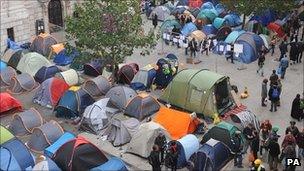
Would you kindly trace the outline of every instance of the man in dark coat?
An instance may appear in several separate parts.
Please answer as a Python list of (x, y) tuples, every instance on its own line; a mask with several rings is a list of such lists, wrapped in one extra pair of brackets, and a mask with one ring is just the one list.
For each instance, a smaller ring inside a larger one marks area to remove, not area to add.
[(295, 98), (292, 103), (291, 113), (291, 117), (298, 120), (299, 122), (302, 118), (303, 114), (303, 110), (301, 110), (300, 105), (301, 100), (300, 98), (300, 94), (297, 94)]
[(252, 141), (254, 137), (253, 132), (254, 127), (252, 123), (250, 123), (244, 128), (243, 133), (245, 137), (245, 141), (244, 146), (243, 153), (247, 153), (248, 148)]
[(149, 163), (152, 167), (152, 170), (155, 171), (161, 171), (161, 164), (159, 150), (157, 145), (154, 145), (152, 149), (153, 150), (150, 154), (148, 158)]
[(158, 22), (158, 17), (156, 13), (154, 13), (152, 17), (154, 17), (152, 19), (152, 23), (154, 27), (154, 30), (157, 26)]
[[(294, 158), (298, 157), (296, 156), (296, 152), (295, 145), (294, 147), (290, 141), (287, 146), (283, 149), (282, 153), (285, 159), (286, 158)], [(295, 170), (295, 166), (287, 166), (285, 163), (285, 170), (289, 171), (293, 171)]]
[(251, 144), (251, 149), (253, 153), (254, 158), (255, 160), (258, 159), (259, 145), (260, 147), (259, 143), (260, 141), (258, 132), (255, 130), (253, 132), (254, 137)]
[(297, 43), (295, 41), (294, 39), (294, 41), (290, 43), (290, 55), (289, 53), (290, 59), (293, 63), (294, 64), (295, 64), (298, 52), (298, 50)]
[(284, 41), (282, 41), (280, 45), (279, 44), (279, 48), (281, 53), (279, 60), (280, 61), (286, 53), (288, 51), (287, 48), (287, 43)]
[(296, 139), (299, 132), (299, 128), (298, 130), (297, 126), (295, 126), (296, 122), (294, 121), (290, 121), (290, 126), (286, 128), (285, 133), (286, 134), (288, 134), (288, 132), (291, 132), (292, 136), (293, 135)]
[(164, 157), (164, 153), (165, 145), (167, 142), (166, 143), (166, 138), (164, 134), (161, 132), (160, 132), (158, 136), (157, 136), (155, 140), (155, 144), (158, 145), (161, 156), (161, 162), (163, 162)]
[(296, 141), (297, 141), (298, 149), (298, 157), (300, 160), (304, 158), (304, 127), (302, 130), (298, 135)]
[(273, 69), (272, 74), (269, 79), (270, 81), (270, 86), (271, 86), (277, 83), (277, 82), (279, 78), (277, 74), (276, 75), (276, 70), (274, 70)]
[(233, 151), (235, 151), (234, 162), (234, 166), (237, 166), (239, 168), (243, 168), (242, 163), (242, 150), (243, 148), (241, 138), (241, 131), (236, 131), (234, 137), (233, 135), (232, 139), (233, 149), (234, 147)]
[(197, 43), (194, 37), (189, 43), (190, 52), (190, 56), (192, 57), (196, 57), (197, 45)]
[(280, 150), (280, 146), (277, 141), (279, 140), (276, 137), (275, 139), (271, 139), (269, 142), (268, 146), (266, 147), (269, 149), (268, 162), (270, 169), (271, 170), (277, 170), (277, 167), (279, 159)]
[(304, 49), (304, 43), (302, 38), (298, 43), (297, 46), (298, 46), (298, 50), (297, 63), (301, 63), (302, 62), (302, 58)]

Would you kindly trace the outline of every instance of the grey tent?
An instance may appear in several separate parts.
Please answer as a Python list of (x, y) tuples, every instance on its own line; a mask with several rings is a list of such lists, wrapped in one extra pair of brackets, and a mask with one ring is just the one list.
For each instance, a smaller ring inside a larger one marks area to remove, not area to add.
[(17, 68), (17, 66), (21, 58), (23, 58), (23, 51), (20, 49), (8, 49), (1, 58), (2, 61), (8, 64), (8, 66), (10, 66), (14, 68)]
[(108, 125), (109, 121), (108, 115), (107, 112), (108, 107), (106, 107), (108, 102), (109, 102), (109, 98), (103, 98), (96, 102), (86, 108), (83, 114), (82, 121), (81, 119), (80, 129), (86, 131), (91, 132), (89, 133), (97, 134)]
[(107, 98), (111, 98), (110, 99), (111, 104), (115, 106), (116, 107), (121, 110), (125, 108), (128, 102), (138, 94), (132, 89), (128, 87), (124, 86), (117, 86), (112, 88), (111, 88), (106, 95)]
[(104, 77), (100, 75), (101, 76), (96, 77), (92, 79), (87, 80), (83, 85), (83, 89), (87, 91), (92, 97), (96, 97), (104, 95), (110, 90), (111, 86), (110, 82)]
[(57, 44), (57, 40), (49, 34), (47, 33), (42, 33), (36, 37), (31, 44), (30, 49), (32, 51), (39, 53), (44, 56), (48, 56), (50, 54), (51, 50), (51, 46)]
[(15, 70), (14, 68), (13, 70), (13, 68), (9, 66), (5, 68), (6, 69), (1, 70), (0, 75), (0, 86), (2, 87), (6, 87), (10, 85), (11, 81), (12, 78), (17, 76), (17, 74)]
[(140, 124), (140, 123), (137, 119), (133, 118), (130, 118), (126, 120), (120, 119), (114, 117), (114, 118), (111, 119), (110, 122), (109, 126), (106, 128), (102, 134), (102, 135), (106, 135), (108, 140), (114, 145), (112, 146), (120, 146), (130, 142), (130, 141), (132, 137), (138, 129)]
[(142, 157), (147, 158), (148, 157), (155, 142), (156, 137), (161, 133), (166, 136), (167, 141), (169, 141), (171, 140), (170, 136), (166, 130), (159, 124), (152, 121), (150, 122), (144, 123), (141, 125), (140, 126), (137, 132), (135, 133), (127, 147), (127, 152), (138, 155)]
[(16, 75), (18, 76), (12, 78), (11, 81), (9, 88), (9, 92), (10, 91), (15, 94), (20, 94), (24, 92), (28, 92), (31, 91), (39, 86), (39, 84), (35, 81), (33, 77), (27, 73), (23, 73), (19, 75)]
[(231, 122), (232, 120), (232, 124), (239, 128), (241, 130), (242, 130), (250, 123), (252, 123), (255, 127), (255, 129), (259, 131), (260, 129), (260, 123), (258, 119), (255, 114), (248, 110), (244, 110), (239, 113), (235, 114), (231, 114), (230, 117)]
[(64, 132), (62, 128), (56, 121), (52, 120), (48, 122), (39, 127), (34, 128), (31, 136), (29, 142), (28, 140), (27, 145), (32, 151), (40, 153), (43, 152), (44, 149), (52, 144), (59, 138), (63, 135)]
[(125, 115), (129, 115), (128, 116), (137, 118), (138, 120), (142, 120), (149, 116), (150, 116), (155, 113), (160, 109), (160, 106), (156, 99), (155, 99), (151, 96), (147, 94), (140, 94), (133, 98), (128, 104), (125, 111)]
[(16, 136), (21, 136), (26, 135), (32, 133), (33, 129), (36, 127), (40, 127), (43, 123), (43, 119), (40, 113), (34, 108), (30, 108), (30, 109), (20, 113), (13, 116), (13, 120), (11, 122), (9, 126), (9, 130)]

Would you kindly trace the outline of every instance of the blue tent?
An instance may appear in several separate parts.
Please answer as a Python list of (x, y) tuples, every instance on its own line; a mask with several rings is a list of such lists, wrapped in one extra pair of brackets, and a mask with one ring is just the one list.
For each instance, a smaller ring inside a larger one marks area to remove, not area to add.
[(56, 117), (60, 117), (73, 118), (78, 116), (83, 113), (84, 109), (88, 106), (94, 103), (95, 101), (86, 91), (81, 88), (79, 90), (75, 91), (70, 90), (66, 91), (62, 97), (60, 99), (57, 106), (56, 106), (54, 110), (56, 111)]
[(113, 157), (110, 159), (105, 163), (100, 166), (96, 167), (92, 169), (89, 170), (91, 171), (110, 171), (108, 170), (115, 171), (126, 171), (128, 170), (125, 163), (120, 159), (116, 157)]
[(203, 25), (202, 30), (207, 36), (213, 34), (215, 35), (217, 32), (217, 30), (212, 24), (208, 24), (204, 26)]
[(243, 63), (248, 64), (252, 62), (253, 62), (258, 59), (258, 53), (255, 40), (254, 39), (253, 33), (249, 32), (244, 32), (246, 33), (241, 34), (238, 38), (235, 43), (244, 45), (243, 46), (243, 53), (239, 54), (238, 58), (237, 56), (235, 57), (239, 59), (239, 61)]
[(225, 12), (225, 6), (224, 5), (219, 3), (219, 4), (216, 5), (215, 8), (217, 12), (219, 15)]
[(1, 61), (0, 62), (0, 71), (6, 68), (7, 66), (7, 64), (5, 62)]
[(186, 7), (182, 6), (176, 6), (178, 7), (174, 7), (176, 8), (172, 10), (171, 15), (179, 14), (183, 14), (186, 9)]
[(218, 16), (218, 12), (214, 9), (203, 9), (203, 11), (202, 9), (198, 15), (199, 16), (206, 16), (206, 18), (208, 18), (212, 23), (214, 19)]
[(46, 67), (48, 66), (43, 66), (43, 67), (39, 69), (35, 75), (35, 77), (34, 77), (37, 82), (41, 83), (47, 79), (50, 78), (54, 77), (56, 74), (57, 73), (62, 71), (56, 66), (52, 66)]
[(273, 11), (269, 9), (267, 10), (266, 10), (259, 15), (255, 15), (249, 19), (251, 20), (249, 21), (254, 20), (255, 20), (262, 24), (264, 27), (268, 25), (270, 23), (275, 21), (277, 17), (276, 13)]
[[(174, 140), (169, 142), (169, 148), (173, 141), (174, 142), (177, 144), (178, 152), (179, 153), (178, 156), (177, 167), (180, 168), (185, 167), (191, 156), (193, 154), (198, 151), (199, 147), (199, 142), (197, 138), (197, 137), (192, 134), (189, 134), (176, 141)], [(169, 166), (170, 168), (169, 163), (165, 163)]]
[(212, 2), (206, 2), (202, 4), (200, 9), (202, 10), (209, 9), (215, 9), (215, 8)]
[(213, 170), (218, 171), (222, 169), (230, 160), (232, 156), (230, 151), (228, 147), (223, 143), (219, 141), (212, 139), (210, 139), (200, 147), (197, 153), (196, 153), (191, 157), (194, 162), (194, 170)]
[(1, 144), (0, 153), (0, 170), (24, 170), (32, 168), (35, 164), (34, 159), (32, 155), (24, 144), (19, 140), (15, 138), (8, 141), (3, 144)]
[(188, 0), (179, 0), (177, 4), (177, 6), (188, 6), (189, 3)]
[(156, 70), (152, 67), (148, 68), (147, 66), (146, 68), (140, 69), (136, 74), (131, 82), (130, 87), (135, 90), (141, 90), (141, 91), (145, 90), (150, 89), (151, 86), (155, 77), (156, 77)]
[(46, 159), (42, 161), (41, 161), (34, 166), (33, 170), (38, 171), (36, 170), (47, 171), (45, 170), (52, 171), (61, 171), (61, 170), (53, 160), (47, 157), (46, 158)]
[(222, 26), (226, 24), (226, 22), (224, 18), (220, 18), (218, 17), (216, 18), (215, 18), (213, 22), (213, 26), (218, 29), (222, 27)]
[(181, 31), (181, 34), (185, 36), (189, 36), (193, 31), (197, 30), (197, 28), (195, 24), (191, 22), (186, 24), (185, 24)]
[(264, 42), (262, 38), (260, 38), (262, 37), (256, 34), (252, 34), (253, 38), (255, 42), (257, 52), (259, 52), (264, 44)]
[(51, 145), (44, 150), (44, 154), (49, 157), (52, 158), (53, 156), (60, 147), (67, 142), (75, 138), (75, 135), (71, 133), (67, 132), (65, 132), (62, 136)]
[(238, 26), (242, 24), (242, 20), (241, 20), (240, 16), (234, 13), (229, 13), (231, 14), (227, 14), (224, 18), (225, 19), (228, 26), (233, 27)]
[(229, 44), (233, 44), (241, 34), (245, 32), (244, 30), (239, 30), (241, 31), (233, 31), (226, 37), (225, 42)]
[(73, 49), (71, 53), (69, 55), (66, 50), (67, 49), (64, 49), (55, 56), (53, 62), (57, 65), (63, 66), (71, 64), (75, 57), (79, 56), (79, 53), (75, 50)]

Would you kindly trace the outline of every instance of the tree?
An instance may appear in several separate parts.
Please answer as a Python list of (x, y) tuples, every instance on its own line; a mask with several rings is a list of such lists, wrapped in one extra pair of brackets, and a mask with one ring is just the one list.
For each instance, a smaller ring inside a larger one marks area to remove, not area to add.
[[(75, 8), (74, 17), (71, 16), (66, 19), (66, 26), (67, 38), (71, 40), (76, 40), (76, 45), (77, 51), (89, 53), (91, 54), (89, 58), (99, 58), (114, 66), (114, 70), (118, 70), (118, 64), (123, 62), (126, 56), (132, 55), (134, 48), (150, 48), (154, 43), (156, 39), (152, 30), (147, 34), (145, 34), (142, 25), (142, 19), (140, 13), (140, 5), (138, 0), (86, 0), (80, 5), (76, 5)], [(89, 59), (83, 58), (79, 60), (87, 60)]]
[(295, 3), (294, 0), (222, 0), (222, 3), (226, 5), (229, 10), (237, 12), (244, 15), (243, 16), (243, 23), (242, 28), (244, 28), (246, 17), (250, 15), (251, 14), (259, 14), (268, 9), (274, 10), (275, 11), (279, 13), (286, 12), (293, 9), (295, 7)]

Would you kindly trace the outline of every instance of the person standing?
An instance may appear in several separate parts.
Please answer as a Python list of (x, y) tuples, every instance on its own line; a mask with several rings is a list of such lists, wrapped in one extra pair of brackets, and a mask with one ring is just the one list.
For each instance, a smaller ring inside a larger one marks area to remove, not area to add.
[(276, 73), (276, 70), (272, 70), (272, 74), (269, 79), (270, 81), (270, 86), (274, 86), (272, 85), (277, 84), (277, 81), (279, 77), (278, 76)]
[(280, 61), (280, 65), (279, 66), (281, 69), (281, 77), (279, 78), (284, 79), (286, 72), (286, 70), (289, 66), (289, 61), (286, 54), (284, 56)]
[(274, 35), (271, 40), (270, 45), (271, 49), (270, 47), (271, 52), (271, 56), (273, 56), (275, 50), (276, 38)]
[(287, 44), (285, 40), (284, 41), (283, 40), (279, 46), (280, 52), (281, 53), (280, 56), (279, 61), (281, 61), (281, 60), (287, 52), (288, 51), (287, 46)]
[(242, 145), (241, 136), (241, 132), (237, 130), (235, 133), (235, 134), (232, 138), (232, 142), (234, 150), (232, 151), (235, 151), (234, 160), (234, 166), (237, 166), (239, 168), (243, 168), (242, 163), (242, 149), (243, 149)]
[(291, 113), (291, 117), (298, 120), (299, 122), (302, 118), (303, 112), (303, 110), (301, 110), (300, 105), (301, 101), (300, 96), (300, 94), (297, 94), (295, 98), (292, 103)]
[(277, 83), (273, 85), (270, 88), (268, 93), (269, 99), (271, 102), (271, 107), (270, 111), (273, 112), (273, 111), (276, 112), (277, 110), (277, 104), (280, 98), (280, 91), (277, 85)]
[(149, 163), (152, 167), (152, 170), (155, 171), (161, 171), (161, 163), (160, 158), (159, 149), (157, 145), (154, 145), (152, 148), (152, 152), (150, 154), (148, 158)]
[(177, 169), (178, 154), (178, 150), (176, 142), (172, 142), (170, 146), (171, 165), (171, 169), (172, 171), (176, 171)]
[(164, 160), (164, 154), (165, 146), (167, 142), (166, 143), (166, 138), (164, 134), (161, 132), (160, 132), (158, 136), (157, 136), (155, 140), (155, 144), (158, 145), (159, 149), (159, 151), (161, 156), (160, 158), (162, 163)]
[(194, 37), (189, 43), (190, 51), (190, 56), (192, 57), (196, 57), (197, 43)]
[(250, 123), (244, 128), (243, 133), (245, 137), (244, 147), (243, 149), (243, 153), (247, 153), (247, 151), (254, 137), (253, 132), (253, 127), (254, 127), (252, 123)]
[(297, 141), (298, 149), (298, 158), (301, 159), (299, 160), (304, 159), (304, 127), (300, 133), (299, 131), (299, 133), (296, 140)]
[(299, 132), (299, 128), (298, 130), (297, 126), (295, 126), (296, 122), (294, 121), (290, 121), (290, 126), (286, 128), (285, 133), (286, 134), (288, 134), (290, 131), (295, 138), (296, 138)]
[(158, 17), (156, 13), (153, 14), (152, 23), (154, 27), (155, 30), (158, 24)]
[(255, 161), (258, 157), (258, 155), (260, 144), (259, 145), (260, 140), (259, 137), (259, 133), (255, 130), (254, 129), (253, 134), (254, 137), (251, 144), (251, 150), (253, 153), (253, 154)]
[(258, 68), (257, 73), (262, 72), (260, 74), (263, 78), (264, 74), (264, 72), (263, 68), (265, 60), (265, 55), (262, 51), (262, 53), (260, 53), (260, 56), (258, 60)]
[(252, 167), (250, 171), (266, 171), (264, 166), (262, 165), (262, 161), (260, 159), (256, 159), (254, 162), (254, 166)]
[(267, 97), (267, 91), (268, 93), (267, 88), (268, 79), (264, 79), (262, 83), (261, 99), (261, 105), (264, 107), (268, 106), (265, 104), (265, 101)]
[(289, 158), (294, 158), (298, 157), (296, 155), (296, 149), (294, 145), (293, 146), (292, 142), (288, 142), (287, 146), (284, 148), (282, 152), (283, 156), (281, 159), (283, 159), (284, 163), (285, 161), (284, 167), (285, 165), (285, 170), (289, 171), (293, 171), (295, 170), (295, 166), (288, 166), (286, 162), (286, 159)]
[(262, 153), (264, 148), (267, 152), (268, 147), (267, 149), (267, 143), (269, 142), (270, 132), (272, 128), (272, 126), (269, 120), (266, 120), (261, 124), (260, 129), (260, 153), (261, 157), (263, 155)]
[(295, 40), (293, 40), (290, 44), (290, 53), (289, 54), (291, 62), (292, 62), (291, 65), (294, 64), (295, 64), (298, 52), (298, 49), (297, 44)]
[(267, 147), (269, 149), (268, 162), (270, 170), (272, 170), (277, 171), (278, 169), (277, 168), (279, 160), (280, 148), (280, 144), (279, 146), (278, 139), (276, 138), (269, 140), (269, 143)]
[(297, 46), (298, 46), (298, 50), (297, 63), (301, 63), (302, 62), (302, 58), (304, 49), (304, 43), (302, 38), (298, 43)]

